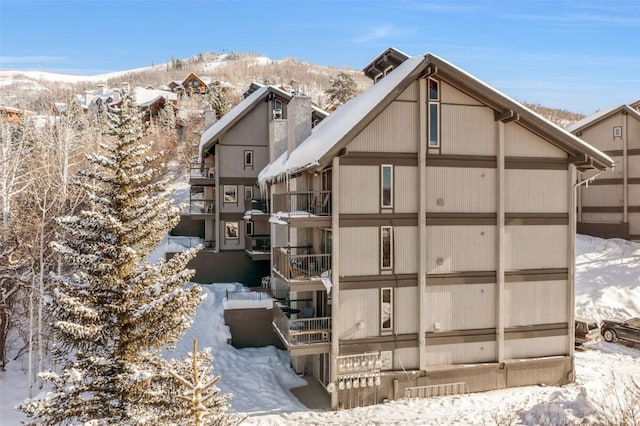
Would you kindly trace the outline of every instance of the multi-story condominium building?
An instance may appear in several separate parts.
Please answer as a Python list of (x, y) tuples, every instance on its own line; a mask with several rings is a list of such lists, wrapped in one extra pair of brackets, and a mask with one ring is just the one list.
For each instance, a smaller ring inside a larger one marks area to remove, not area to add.
[(316, 376), (331, 395), (333, 408), (372, 404), (418, 392), (478, 391), (530, 384), (563, 384), (572, 380), (574, 372), (574, 254), (576, 209), (575, 194), (583, 172), (611, 168), (614, 162), (606, 155), (450, 63), (431, 54), (412, 57), (390, 48), (364, 69), (377, 82), (364, 93), (340, 107), (313, 130), (304, 110), (305, 99), (291, 99), (289, 119), (296, 123), (284, 149), (271, 151), (270, 164), (260, 172), (259, 183), (271, 193), (272, 291), (287, 293), (287, 303), (274, 307), (273, 326), (290, 353), (295, 370)]
[(590, 183), (588, 188), (582, 187), (578, 193), (578, 232), (608, 238), (613, 237), (640, 240), (640, 111), (640, 100), (628, 105), (620, 105), (600, 111), (569, 126), (567, 130), (612, 157), (615, 163), (615, 168), (598, 174), (597, 179)]
[[(182, 216), (177, 234), (189, 234), (204, 238), (206, 249), (200, 252), (191, 265), (196, 269), (196, 281), (201, 282), (221, 282), (238, 281), (252, 285), (259, 284), (261, 278), (269, 274), (270, 232), (267, 213), (268, 207), (257, 187), (258, 172), (269, 163), (269, 151), (286, 139), (288, 106), (292, 95), (274, 86), (264, 86), (255, 84), (241, 102), (218, 121), (206, 128), (201, 137), (199, 149), (200, 161), (193, 166), (190, 176), (190, 192), (189, 213)], [(316, 123), (326, 117), (328, 113), (311, 106), (307, 112), (309, 122)]]

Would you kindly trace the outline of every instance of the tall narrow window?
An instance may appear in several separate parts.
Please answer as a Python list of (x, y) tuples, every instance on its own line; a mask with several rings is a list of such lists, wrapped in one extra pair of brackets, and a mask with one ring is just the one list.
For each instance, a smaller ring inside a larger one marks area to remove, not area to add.
[(389, 208), (393, 207), (393, 165), (381, 165), (381, 207), (385, 208)]
[(249, 186), (245, 186), (244, 189), (244, 199), (247, 200), (251, 200), (253, 197), (253, 187)]
[(249, 236), (254, 234), (254, 225), (253, 221), (246, 221), (245, 224), (245, 235), (249, 235)]
[(247, 166), (253, 166), (253, 151), (251, 150), (245, 150), (244, 153), (244, 165)]
[(381, 288), (380, 293), (380, 330), (383, 332), (388, 332), (393, 330), (393, 297), (392, 288)]
[(439, 95), (439, 82), (436, 80), (432, 79), (428, 79), (428, 92), (429, 100), (432, 101), (438, 101), (440, 100)]
[(428, 122), (429, 132), (429, 147), (439, 147), (440, 143), (439, 138), (439, 103), (429, 103), (429, 118)]
[(274, 103), (273, 118), (276, 119), (282, 119), (283, 117), (283, 104), (281, 100), (275, 98)]
[(380, 228), (381, 252), (381, 269), (393, 269), (393, 228), (390, 226), (383, 226)]

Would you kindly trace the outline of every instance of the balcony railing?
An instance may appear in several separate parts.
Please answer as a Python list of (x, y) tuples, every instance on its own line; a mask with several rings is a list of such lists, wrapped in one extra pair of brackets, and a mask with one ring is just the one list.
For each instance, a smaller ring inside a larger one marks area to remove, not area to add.
[(269, 209), (268, 202), (267, 200), (257, 199), (253, 199), (249, 200), (245, 200), (245, 210), (253, 212), (254, 211), (258, 211), (267, 214), (269, 213)]
[(293, 192), (273, 195), (273, 212), (281, 212), (286, 213), (292, 216), (331, 216), (331, 191), (307, 191), (305, 192)]
[(213, 214), (216, 212), (215, 205), (215, 199), (191, 199), (189, 204), (188, 209), (189, 214)]
[(293, 319), (289, 319), (278, 305), (274, 303), (274, 315), (273, 324), (288, 347), (295, 346), (301, 346), (322, 343), (329, 343), (331, 340), (331, 317), (325, 317)]
[(215, 170), (213, 165), (204, 164), (200, 163), (190, 163), (190, 178), (198, 178), (215, 179)]
[(274, 268), (285, 278), (291, 280), (299, 280), (303, 281), (312, 279), (314, 277), (319, 277), (330, 276), (331, 264), (331, 254), (297, 254), (304, 250), (292, 248), (287, 249), (283, 248), (276, 248), (273, 253), (274, 259)]
[(270, 253), (270, 247), (271, 241), (270, 236), (245, 236), (245, 249), (249, 251), (256, 252), (261, 252)]

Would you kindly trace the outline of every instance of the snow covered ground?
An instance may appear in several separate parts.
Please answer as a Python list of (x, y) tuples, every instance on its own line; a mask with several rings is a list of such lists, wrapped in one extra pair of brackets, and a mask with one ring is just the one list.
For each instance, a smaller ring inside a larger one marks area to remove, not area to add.
[[(226, 343), (230, 336), (228, 327), (224, 325), (222, 304), (225, 289), (239, 289), (240, 283), (203, 285), (207, 299), (196, 315), (193, 326), (170, 357), (181, 357), (191, 349), (193, 336), (199, 338), (199, 347), (212, 346), (214, 356), (214, 373), (222, 376), (219, 386), (223, 393), (233, 393), (232, 405), (234, 410), (248, 414), (246, 425), (319, 424), (449, 425), (453, 424), (476, 425), (499, 424), (553, 425), (573, 423), (598, 424), (590, 402), (604, 397), (633, 377), (640, 380), (640, 350), (612, 343), (600, 342), (588, 346), (587, 350), (576, 352), (576, 382), (562, 387), (534, 386), (494, 391), (463, 396), (445, 397), (423, 400), (402, 400), (379, 405), (336, 412), (308, 411), (288, 390), (305, 383), (290, 370), (288, 354), (274, 348), (236, 349)], [(577, 271), (576, 314), (597, 319), (640, 316), (640, 244), (619, 240), (606, 240), (578, 235), (576, 266)], [(10, 363), (0, 382), (0, 426), (18, 425), (22, 417), (12, 408), (26, 397), (24, 362), (18, 361)]]

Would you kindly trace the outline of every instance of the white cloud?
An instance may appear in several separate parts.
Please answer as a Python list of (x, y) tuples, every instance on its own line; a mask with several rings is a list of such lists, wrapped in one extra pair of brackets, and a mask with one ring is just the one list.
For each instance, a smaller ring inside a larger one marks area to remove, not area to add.
[(386, 37), (393, 32), (394, 28), (392, 25), (387, 24), (374, 28), (368, 33), (353, 39), (353, 42), (358, 43), (364, 43), (385, 38)]

